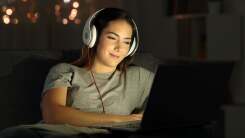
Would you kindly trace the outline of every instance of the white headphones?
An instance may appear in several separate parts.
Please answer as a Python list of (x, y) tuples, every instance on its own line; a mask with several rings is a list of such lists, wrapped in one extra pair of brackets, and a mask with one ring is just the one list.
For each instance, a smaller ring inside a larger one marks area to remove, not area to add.
[[(98, 13), (103, 10), (105, 9), (101, 9), (97, 11), (87, 19), (87, 20), (84, 27), (82, 36), (83, 40), (83, 43), (89, 47), (90, 48), (92, 48), (95, 44), (97, 37), (97, 30), (95, 26), (94, 24), (93, 26), (93, 21)], [(139, 39), (138, 30), (136, 25), (134, 21), (133, 20), (132, 18), (131, 20), (134, 25), (136, 32), (135, 30), (135, 35), (137, 35), (133, 38), (133, 42), (132, 45), (131, 45), (128, 53), (127, 56), (132, 56), (136, 51), (138, 47)]]

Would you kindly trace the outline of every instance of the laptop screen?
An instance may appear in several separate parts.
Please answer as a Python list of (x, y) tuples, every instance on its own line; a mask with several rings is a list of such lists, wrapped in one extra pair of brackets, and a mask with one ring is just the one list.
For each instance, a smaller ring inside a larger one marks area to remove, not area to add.
[(155, 76), (146, 108), (144, 114), (141, 126), (144, 128), (161, 127), (178, 127), (192, 125), (196, 125), (206, 123), (211, 121), (216, 120), (220, 117), (221, 113), (221, 105), (224, 104), (224, 93), (228, 90), (229, 86), (229, 80), (231, 75), (233, 64), (230, 62), (188, 62), (190, 63), (172, 64), (163, 64), (159, 65), (158, 69)]

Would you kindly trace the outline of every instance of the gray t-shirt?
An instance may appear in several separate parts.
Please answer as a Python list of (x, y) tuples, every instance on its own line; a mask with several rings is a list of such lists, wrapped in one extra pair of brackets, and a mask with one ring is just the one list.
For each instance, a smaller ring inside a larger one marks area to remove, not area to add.
[[(148, 70), (138, 66), (129, 66), (126, 72), (122, 74), (119, 70), (111, 73), (94, 73), (95, 81), (97, 85), (102, 96), (103, 101), (106, 113), (114, 114), (127, 115), (131, 114), (134, 111), (143, 111), (146, 100), (149, 94), (152, 82), (154, 77), (154, 73), (149, 71)], [(51, 68), (45, 82), (42, 95), (46, 93), (48, 89), (60, 87), (68, 87), (68, 91), (67, 106), (73, 107), (79, 110), (87, 112), (102, 112), (103, 110), (102, 105), (99, 94), (96, 88), (90, 71), (84, 68), (78, 67), (70, 64), (64, 63), (60, 63)], [(55, 132), (66, 134), (87, 133), (106, 133), (108, 130), (101, 129), (82, 127), (73, 126), (68, 124), (58, 124), (60, 125), (46, 124), (39, 123), (34, 125), (27, 125), (27, 127), (45, 129)]]
[[(153, 73), (141, 67), (135, 66), (129, 66), (129, 67), (124, 75), (120, 71), (116, 71), (111, 73), (93, 73), (94, 75), (95, 81), (101, 94), (106, 113), (114, 114), (127, 115), (131, 114), (135, 109), (141, 109), (145, 100), (149, 93), (153, 79), (154, 75)], [(49, 89), (64, 86), (68, 87), (68, 97), (67, 106), (73, 107), (82, 111), (93, 112), (102, 112), (103, 110), (101, 101), (99, 93), (94, 83), (91, 72), (85, 68), (78, 67), (70, 64), (62, 63), (52, 67), (46, 79), (43, 91), (43, 95)]]

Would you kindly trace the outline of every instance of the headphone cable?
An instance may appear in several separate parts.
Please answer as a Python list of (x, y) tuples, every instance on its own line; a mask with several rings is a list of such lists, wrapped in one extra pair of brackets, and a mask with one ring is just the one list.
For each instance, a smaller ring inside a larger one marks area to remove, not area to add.
[(93, 81), (98, 92), (100, 97), (101, 105), (102, 103), (103, 113), (107, 113), (105, 111), (104, 103), (103, 102), (101, 93), (97, 85), (93, 74), (92, 71), (90, 71), (93, 79)]

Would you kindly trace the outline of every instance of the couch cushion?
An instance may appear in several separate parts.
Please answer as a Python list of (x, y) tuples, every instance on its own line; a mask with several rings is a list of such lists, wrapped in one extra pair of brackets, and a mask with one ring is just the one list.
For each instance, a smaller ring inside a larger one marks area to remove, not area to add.
[(26, 123), (33, 123), (38, 121), (41, 119), (40, 106), (39, 107), (40, 100), (40, 96), (45, 78), (50, 68), (51, 67), (59, 62), (59, 60), (53, 59), (46, 57), (34, 55), (24, 58), (14, 65), (13, 64), (10, 72), (0, 77), (0, 103), (1, 107), (4, 112), (1, 112), (0, 119), (0, 129), (10, 126)]

